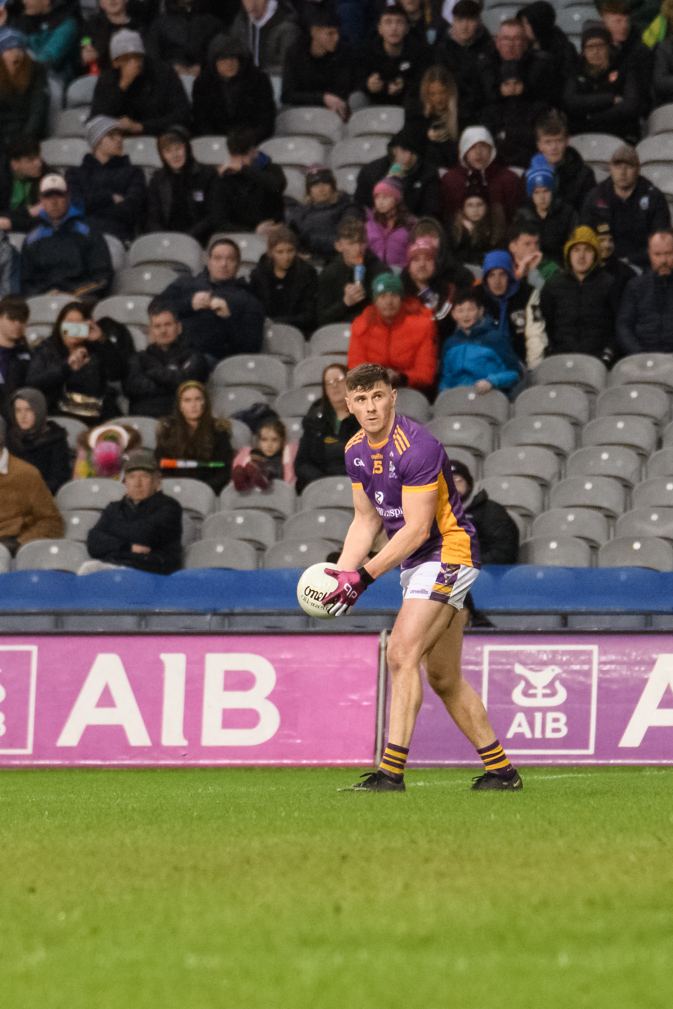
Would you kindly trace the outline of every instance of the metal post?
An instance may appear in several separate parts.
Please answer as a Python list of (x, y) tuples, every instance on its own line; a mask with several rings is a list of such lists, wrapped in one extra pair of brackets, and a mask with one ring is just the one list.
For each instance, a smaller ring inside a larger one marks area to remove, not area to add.
[(379, 658), (377, 688), (374, 765), (378, 766), (382, 757), (385, 740), (385, 727), (387, 692), (387, 646), (388, 630), (380, 632), (379, 641)]

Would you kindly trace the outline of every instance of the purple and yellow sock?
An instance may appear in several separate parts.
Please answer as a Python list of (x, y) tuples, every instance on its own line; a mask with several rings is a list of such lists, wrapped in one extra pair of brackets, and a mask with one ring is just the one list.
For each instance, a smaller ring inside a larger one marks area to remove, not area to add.
[(397, 783), (401, 782), (403, 779), (407, 757), (410, 749), (388, 742), (385, 749), (379, 768), (383, 773)]
[(497, 738), (493, 743), (477, 751), (483, 762), (486, 770), (506, 780), (511, 780), (517, 772), (511, 764)]

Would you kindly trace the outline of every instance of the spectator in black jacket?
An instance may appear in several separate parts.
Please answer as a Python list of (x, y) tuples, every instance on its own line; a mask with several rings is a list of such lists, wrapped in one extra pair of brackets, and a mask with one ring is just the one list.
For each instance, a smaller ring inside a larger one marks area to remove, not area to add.
[(495, 50), (492, 57), (490, 71), (494, 94), (501, 79), (501, 63), (516, 62), (526, 88), (540, 100), (548, 104), (552, 103), (558, 83), (555, 79), (554, 67), (546, 56), (529, 43), (523, 22), (514, 18), (509, 18), (502, 21), (494, 38)]
[(579, 353), (593, 355), (608, 364), (614, 359), (613, 278), (600, 268), (600, 248), (597, 236), (592, 229), (584, 226), (575, 229), (565, 246), (565, 269), (554, 274), (544, 286), (540, 296), (541, 308), (545, 320), (548, 341), (547, 356), (560, 353)]
[(211, 366), (226, 357), (241, 353), (259, 353), (262, 347), (264, 322), (264, 311), (259, 301), (250, 291), (246, 282), (236, 276), (242, 262), (239, 246), (231, 239), (214, 237), (209, 244), (207, 267), (197, 276), (185, 275), (172, 282), (163, 293), (162, 298), (172, 305), (182, 324), (185, 338), (189, 344), (206, 356)]
[(123, 28), (138, 32), (143, 30), (143, 22), (127, 10), (127, 0), (99, 0), (97, 13), (85, 20), (81, 32), (82, 41), (81, 54), (84, 67), (84, 73), (88, 73), (90, 64), (95, 63), (101, 72), (110, 68), (109, 46), (112, 35)]
[(388, 149), (388, 154), (363, 166), (358, 175), (354, 201), (362, 208), (373, 208), (373, 191), (375, 184), (388, 175), (391, 165), (396, 164), (402, 167), (402, 174), (398, 176), (402, 183), (405, 206), (413, 216), (440, 217), (440, 181), (436, 167), (425, 162), (423, 155), (425, 148), (425, 139), (421, 131), (412, 127), (406, 126), (392, 137)]
[(497, 153), (502, 163), (510, 166), (525, 167), (529, 162), (535, 151), (535, 123), (546, 110), (545, 103), (539, 100), (534, 91), (526, 85), (523, 74), (516, 61), (500, 61), (498, 88), (495, 101), (487, 105), (478, 117), (480, 123), (488, 129), (495, 141)]
[(47, 418), (47, 405), (45, 397), (39, 390), (31, 388), (21, 388), (11, 396), (10, 422), (6, 438), (6, 445), (11, 454), (37, 468), (51, 493), (55, 494), (61, 486), (71, 479), (72, 467), (66, 432), (62, 426)]
[(640, 267), (646, 267), (648, 263), (647, 243), (649, 236), (670, 226), (670, 211), (664, 194), (640, 174), (640, 162), (635, 149), (626, 145), (617, 149), (612, 156), (610, 164), (610, 177), (594, 188), (585, 199), (581, 214), (581, 221), (595, 230), (599, 223), (609, 223), (617, 256), (626, 259)]
[(361, 220), (347, 216), (339, 224), (335, 246), (338, 255), (324, 268), (319, 277), (317, 294), (318, 326), (339, 322), (352, 322), (371, 301), (371, 287), (373, 280), (388, 268), (367, 248), (367, 237), (365, 225)]
[(657, 44), (654, 50), (653, 89), (654, 106), (656, 107), (673, 102), (673, 39), (672, 35), (668, 35)]
[(172, 64), (178, 74), (197, 76), (205, 62), (209, 44), (214, 37), (222, 31), (223, 24), (220, 19), (205, 11), (202, 0), (166, 0), (165, 10), (154, 19), (147, 35), (147, 51), (154, 58)]
[(216, 193), (215, 227), (220, 231), (255, 231), (265, 234), (273, 224), (282, 222), (284, 214), (283, 193), (287, 184), (283, 169), (257, 148), (254, 133), (248, 129), (231, 131), (228, 142), (229, 157), (222, 170)]
[(458, 110), (460, 131), (475, 123), (481, 110), (493, 99), (495, 78), (492, 66), (494, 60), (495, 46), (489, 33), (481, 21), (481, 5), (474, 0), (458, 0), (452, 11), (453, 18), (449, 30), (437, 44), (436, 59), (447, 67), (457, 85), (459, 98)]
[[(229, 481), (234, 454), (231, 442), (231, 425), (227, 419), (214, 417), (207, 389), (203, 384), (197, 381), (186, 381), (180, 385), (176, 393), (171, 414), (160, 419), (157, 426), (157, 438), (156, 455), (160, 462), (164, 476), (181, 476), (200, 480), (209, 486), (218, 495)], [(185, 465), (193, 462), (222, 464), (215, 466), (195, 466)]]
[(204, 356), (188, 345), (182, 334), (182, 326), (169, 302), (165, 298), (156, 297), (148, 305), (149, 327), (147, 349), (136, 354), (131, 358), (129, 370), (124, 383), (124, 390), (129, 399), (129, 414), (158, 418), (171, 412), (175, 399), (176, 390), (183, 382), (191, 380), (205, 382), (208, 376), (208, 364)]
[(428, 49), (414, 37), (409, 35), (409, 23), (404, 9), (396, 2), (383, 7), (379, 19), (377, 37), (369, 43), (361, 54), (360, 67), (360, 87), (366, 98), (367, 104), (402, 105), (411, 96), (428, 61)]
[(623, 354), (650, 353), (673, 353), (673, 233), (669, 230), (657, 232), (650, 236), (648, 246), (651, 269), (629, 281), (622, 298), (617, 319), (617, 342)]
[(102, 563), (86, 562), (79, 574), (86, 574), (110, 566), (129, 567), (155, 574), (172, 574), (181, 565), (182, 509), (179, 503), (161, 491), (161, 474), (153, 452), (146, 449), (139, 449), (130, 453), (124, 468), (125, 497), (108, 505), (87, 537), (87, 548), (91, 557)]
[(103, 115), (119, 119), (122, 130), (131, 135), (149, 134), (158, 135), (170, 126), (178, 124), (188, 126), (191, 115), (189, 100), (179, 77), (172, 66), (145, 55), (145, 49), (141, 36), (135, 31), (124, 29), (113, 34), (110, 43), (111, 67), (101, 73), (95, 88), (91, 112), (92, 117)]
[(303, 250), (314, 255), (329, 258), (333, 256), (337, 229), (340, 221), (348, 213), (359, 216), (360, 212), (355, 210), (352, 198), (346, 193), (339, 191), (334, 173), (328, 168), (315, 164), (308, 168), (305, 181), (306, 195), (304, 202), (288, 201), (287, 216), (288, 223), (298, 234)]
[(124, 242), (131, 242), (139, 224), (145, 217), (147, 205), (147, 187), (143, 169), (132, 164), (128, 156), (124, 154), (123, 133), (120, 127), (120, 121), (106, 116), (96, 116), (87, 123), (87, 139), (93, 152), (85, 155), (79, 168), (71, 167), (66, 170), (66, 179), (72, 203), (81, 207), (89, 224), (103, 233), (112, 234)]
[(556, 107), (561, 103), (564, 82), (573, 71), (577, 60), (577, 54), (574, 46), (567, 36), (556, 25), (556, 12), (552, 4), (544, 0), (537, 0), (521, 8), (517, 16), (523, 27), (530, 47), (550, 86), (543, 98)]
[(25, 338), (26, 327), (29, 317), (29, 307), (24, 299), (16, 295), (6, 295), (0, 302), (0, 416), (9, 419), (9, 399), (15, 390), (25, 385), (31, 354)]
[(285, 0), (241, 0), (241, 9), (232, 24), (228, 34), (239, 42), (244, 44), (252, 55), (255, 65), (269, 74), (281, 74), (286, 52), (299, 36), (300, 29), (292, 6)]
[(209, 50), (207, 62), (195, 82), (192, 96), (195, 131), (196, 135), (228, 135), (233, 131), (249, 130), (253, 133), (255, 142), (259, 143), (274, 134), (276, 110), (272, 86), (268, 75), (256, 66), (245, 46), (238, 40), (219, 35), (212, 40)]
[(632, 71), (637, 81), (639, 97), (639, 117), (646, 117), (652, 105), (651, 95), (655, 53), (642, 39), (642, 33), (631, 23), (630, 6), (627, 0), (598, 0), (596, 5), (602, 21), (611, 35), (614, 67), (618, 70)]
[(638, 275), (638, 271), (627, 262), (616, 255), (614, 242), (608, 222), (597, 225), (596, 229), (600, 250), (600, 267), (613, 277), (613, 292), (614, 312), (615, 316), (627, 284), (633, 277)]
[(164, 231), (185, 232), (205, 244), (214, 230), (217, 211), (217, 193), (219, 177), (215, 166), (201, 164), (195, 161), (187, 129), (177, 126), (159, 136), (157, 144), (163, 167), (154, 172), (150, 181), (148, 197), (149, 209), (145, 228), (147, 232)]
[(312, 405), (302, 421), (303, 430), (294, 464), (297, 492), (301, 493), (308, 484), (324, 477), (345, 475), (345, 445), (359, 430), (358, 422), (348, 409), (346, 401), (346, 383), (347, 367), (340, 363), (333, 363), (324, 368), (322, 379), (322, 397)]
[(39, 186), (41, 178), (55, 171), (45, 164), (41, 157), (39, 142), (32, 137), (18, 136), (9, 141), (5, 157), (0, 168), (0, 229), (8, 231), (28, 232), (34, 227), (36, 218), (40, 210)]
[(65, 179), (55, 173), (43, 177), (40, 183), (41, 209), (37, 217), (37, 226), (27, 235), (21, 251), (21, 292), (28, 296), (58, 291), (80, 296), (86, 294), (101, 296), (106, 292), (113, 274), (109, 250), (102, 233), (91, 227), (83, 220), (81, 211), (71, 203)]
[(628, 65), (617, 68), (614, 58), (611, 35), (604, 25), (595, 22), (586, 24), (583, 30), (581, 57), (576, 71), (567, 81), (564, 91), (563, 104), (568, 115), (573, 133), (611, 133), (630, 143), (636, 142), (639, 136), (639, 115), (640, 97), (638, 83), (635, 73)]
[(451, 466), (455, 488), (462, 500), (465, 513), (474, 526), (479, 543), (482, 563), (486, 565), (495, 564), (516, 564), (518, 559), (519, 536), (518, 527), (502, 505), (489, 499), (486, 490), (481, 490), (472, 498), (474, 480), (467, 465), (453, 460)]
[(268, 237), (267, 253), (262, 256), (250, 276), (250, 289), (262, 304), (266, 317), (275, 322), (295, 326), (308, 338), (316, 326), (316, 300), (318, 277), (316, 270), (310, 263), (297, 255), (298, 240), (294, 232), (282, 224), (270, 230)]
[(578, 222), (578, 215), (573, 207), (559, 199), (556, 193), (557, 182), (553, 168), (542, 154), (537, 154), (533, 158), (529, 169), (526, 174), (527, 202), (519, 212), (519, 217), (536, 224), (539, 235), (539, 245), (543, 255), (556, 262), (562, 263), (565, 244)]
[(539, 119), (536, 126), (537, 150), (546, 157), (547, 161), (553, 166), (557, 183), (556, 195), (564, 202), (572, 206), (577, 212), (581, 211), (586, 196), (597, 184), (592, 168), (584, 162), (581, 156), (569, 143), (567, 119), (563, 113), (553, 109)]
[(405, 123), (425, 138), (423, 158), (426, 163), (439, 169), (452, 167), (458, 163), (459, 109), (459, 98), (457, 86), (448, 70), (442, 64), (429, 67), (422, 76), (419, 87), (418, 99), (410, 99), (407, 105)]
[(340, 41), (339, 18), (326, 3), (312, 5), (317, 9), (311, 14), (310, 43), (307, 51), (306, 39), (302, 38), (293, 44), (286, 54), (283, 73), (282, 102), (291, 106), (323, 106), (334, 111), (344, 122), (348, 116), (348, 99), (353, 90), (354, 74), (354, 59), (350, 49)]

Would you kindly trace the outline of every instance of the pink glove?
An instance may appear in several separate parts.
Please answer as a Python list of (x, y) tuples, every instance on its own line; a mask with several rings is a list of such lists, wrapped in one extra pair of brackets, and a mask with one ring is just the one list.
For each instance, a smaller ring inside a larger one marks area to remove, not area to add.
[(338, 588), (323, 599), (323, 604), (330, 615), (335, 616), (344, 615), (375, 580), (363, 567), (355, 571), (342, 571), (334, 569), (325, 569), (326, 574), (336, 579), (338, 583)]

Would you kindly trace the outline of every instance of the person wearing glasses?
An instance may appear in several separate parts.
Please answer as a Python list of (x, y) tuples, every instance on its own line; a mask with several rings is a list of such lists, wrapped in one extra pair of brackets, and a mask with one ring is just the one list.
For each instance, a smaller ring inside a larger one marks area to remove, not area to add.
[(325, 368), (322, 379), (323, 396), (312, 405), (303, 420), (303, 430), (294, 464), (297, 492), (301, 493), (308, 484), (323, 477), (345, 475), (345, 445), (359, 429), (359, 423), (349, 411), (346, 401), (346, 382), (347, 368), (343, 363), (333, 363)]

